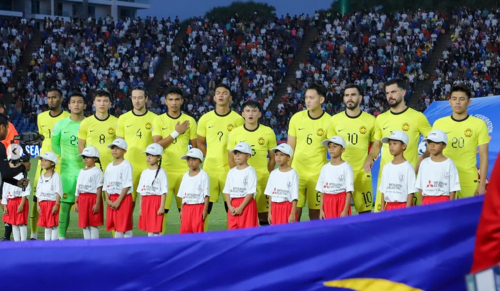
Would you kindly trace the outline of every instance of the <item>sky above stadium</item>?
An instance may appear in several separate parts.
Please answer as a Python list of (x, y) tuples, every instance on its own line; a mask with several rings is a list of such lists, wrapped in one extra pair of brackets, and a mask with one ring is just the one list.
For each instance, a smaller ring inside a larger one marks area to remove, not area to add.
[[(203, 16), (208, 11), (214, 7), (219, 6), (226, 6), (236, 1), (232, 0), (213, 0), (209, 1), (197, 0), (184, 0), (180, 1), (164, 0), (150, 0), (151, 9), (138, 10), (138, 16), (143, 17), (147, 16), (158, 17), (158, 18), (170, 16), (174, 19), (177, 14), (181, 20), (197, 16)], [(265, 2), (275, 7), (278, 16), (288, 13), (293, 16), (303, 13), (309, 14), (311, 16), (315, 10), (324, 9), (328, 8), (331, 4), (331, 0), (308, 1), (306, 6), (304, 0), (273, 0), (261, 1), (257, 0), (254, 2)]]

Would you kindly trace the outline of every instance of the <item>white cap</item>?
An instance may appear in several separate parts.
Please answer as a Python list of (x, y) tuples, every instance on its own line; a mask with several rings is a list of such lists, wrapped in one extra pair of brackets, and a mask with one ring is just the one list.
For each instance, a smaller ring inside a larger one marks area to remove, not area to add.
[(448, 140), (447, 134), (443, 131), (438, 129), (433, 129), (423, 141), (424, 142), (432, 141), (433, 142), (439, 143), (441, 142), (447, 144)]
[(112, 148), (112, 146), (115, 146), (124, 150), (127, 150), (127, 144), (125, 140), (120, 138), (116, 138), (109, 146), (108, 144), (108, 148)]
[(44, 159), (53, 162), (55, 164), (59, 163), (58, 162), (58, 158), (56, 154), (52, 152), (46, 152), (42, 155), (36, 156), (36, 159)]
[(323, 140), (321, 144), (325, 147), (328, 148), (328, 144), (331, 143), (335, 143), (333, 144), (341, 145), (345, 150), (346, 146), (346, 143), (343, 137), (339, 136), (334, 136), (329, 139)]
[(401, 131), (393, 131), (389, 137), (383, 137), (382, 139), (382, 143), (389, 143), (389, 140), (397, 140), (402, 142), (407, 145), (408, 145), (409, 139), (408, 135), (405, 132)]
[(150, 155), (157, 156), (161, 156), (163, 153), (163, 147), (160, 145), (156, 143), (149, 144), (145, 151), (141, 152), (143, 153), (152, 154)]
[(245, 142), (240, 142), (235, 146), (233, 150), (230, 151), (230, 153), (235, 153), (233, 152), (238, 151), (242, 153), (249, 154), (250, 154), (251, 156), (252, 152), (250, 145)]
[(200, 159), (203, 163), (203, 154), (201, 150), (197, 148), (192, 148), (186, 154), (181, 157), (182, 158), (180, 159), (187, 160), (188, 157)]
[(88, 146), (82, 151), (82, 153), (77, 155), (80, 157), (82, 156), (89, 157), (100, 158), (100, 154), (97, 148), (96, 148), (92, 146)]
[(271, 148), (271, 152), (275, 153), (277, 151), (281, 152), (291, 157), (293, 157), (293, 150), (291, 146), (285, 143), (283, 143), (272, 149)]

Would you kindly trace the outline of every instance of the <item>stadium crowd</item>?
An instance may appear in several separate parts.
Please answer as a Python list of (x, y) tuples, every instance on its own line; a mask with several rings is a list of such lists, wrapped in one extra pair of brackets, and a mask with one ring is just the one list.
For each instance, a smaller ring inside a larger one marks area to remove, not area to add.
[(163, 87), (158, 90), (157, 96), (163, 96), (165, 89), (169, 86), (178, 86), (190, 96), (189, 100), (185, 105), (185, 109), (196, 119), (213, 108), (213, 97), (216, 83), (222, 83), (228, 85), (234, 94), (233, 99), (234, 109), (239, 112), (241, 104), (249, 99), (258, 101), (263, 107), (267, 108), (284, 76), (288, 67), (292, 62), (304, 34), (310, 25), (311, 19), (307, 15), (293, 16), (288, 15), (269, 21), (257, 17), (248, 22), (233, 17), (226, 21), (214, 22), (207, 19), (195, 19), (191, 21), (181, 45), (172, 51), (173, 68), (165, 73)]
[(467, 83), (473, 90), (473, 96), (481, 96), (496, 95), (500, 94), (500, 83), (498, 77), (500, 74), (499, 66), (500, 60), (498, 53), (500, 42), (500, 8), (495, 11), (482, 10), (473, 10), (469, 8), (462, 8), (455, 10), (450, 20), (450, 28), (452, 33), (447, 50), (444, 51), (432, 76), (433, 85), (430, 92), (423, 94), (420, 101), (422, 109), (427, 108), (434, 100), (445, 100), (449, 98), (452, 85), (460, 83)]
[[(14, 102), (18, 102), (22, 106), (16, 106), (26, 118), (30, 118), (30, 113), (39, 113), (47, 109), (47, 102), (45, 93), (48, 88), (55, 87), (61, 89), (65, 95), (73, 91), (80, 91), (86, 96), (90, 96), (98, 89), (107, 89), (117, 97), (113, 108), (113, 114), (120, 115), (123, 109), (130, 110), (132, 106), (128, 97), (132, 87), (147, 85), (154, 76), (156, 68), (162, 58), (170, 51), (171, 45), (179, 30), (179, 19), (172, 20), (168, 18), (159, 20), (151, 17), (131, 19), (127, 18), (116, 21), (109, 16), (103, 19), (90, 18), (86, 20), (75, 18), (70, 22), (66, 22), (62, 19), (45, 19), (43, 35), (43, 45), (37, 48), (31, 57), (27, 76), (22, 83), (18, 84), (19, 91), (14, 98)], [(89, 97), (86, 115), (92, 114), (92, 103)]]

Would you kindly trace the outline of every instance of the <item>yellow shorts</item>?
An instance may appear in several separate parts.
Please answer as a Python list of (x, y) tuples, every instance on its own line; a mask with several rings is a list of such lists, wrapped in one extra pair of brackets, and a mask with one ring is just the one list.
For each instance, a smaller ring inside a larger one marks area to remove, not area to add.
[(181, 208), (182, 200), (180, 197), (176, 197), (181, 184), (184, 173), (167, 173), (168, 185), (168, 192), (166, 196), (165, 203), (165, 209), (170, 209), (172, 201), (175, 198), (177, 208), (179, 209)]
[(355, 208), (358, 213), (362, 212), (371, 211), (373, 207), (373, 191), (372, 178), (370, 173), (367, 174), (364, 170), (354, 172), (354, 191), (352, 197), (354, 204)]
[(475, 183), (477, 184), (467, 185), (460, 185), (461, 189), (461, 190), (456, 192), (456, 196), (455, 194), (456, 199), (472, 197), (474, 196), (478, 187), (479, 183)]
[(137, 197), (137, 189), (140, 179), (142, 172), (133, 171), (133, 186), (132, 193), (131, 193), (133, 201), (135, 202)]
[(317, 182), (319, 177), (319, 173), (315, 175), (309, 175), (303, 174), (302, 176), (299, 172), (299, 185), (298, 194), (299, 198), (298, 199), (297, 207), (304, 207), (306, 204), (306, 199), (309, 209), (320, 210), (320, 205), (321, 193), (315, 190)]
[(217, 203), (220, 195), (222, 195), (224, 200), (225, 200), (225, 198), (222, 192), (225, 186), (227, 175), (227, 173), (221, 174), (213, 174), (207, 173), (210, 179), (210, 202)]
[(268, 181), (269, 175), (261, 175), (257, 174), (258, 177), (256, 194), (255, 198), (257, 206), (258, 213), (267, 213), (269, 209), (269, 205), (268, 196), (264, 194), (265, 189)]

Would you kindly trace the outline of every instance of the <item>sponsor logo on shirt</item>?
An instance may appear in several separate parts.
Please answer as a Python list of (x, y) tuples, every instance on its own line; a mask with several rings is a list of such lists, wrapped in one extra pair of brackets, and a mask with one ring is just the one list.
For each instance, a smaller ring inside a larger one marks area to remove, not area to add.
[(399, 176), (399, 180), (402, 184), (405, 180), (405, 176), (402, 174), (400, 174)]

